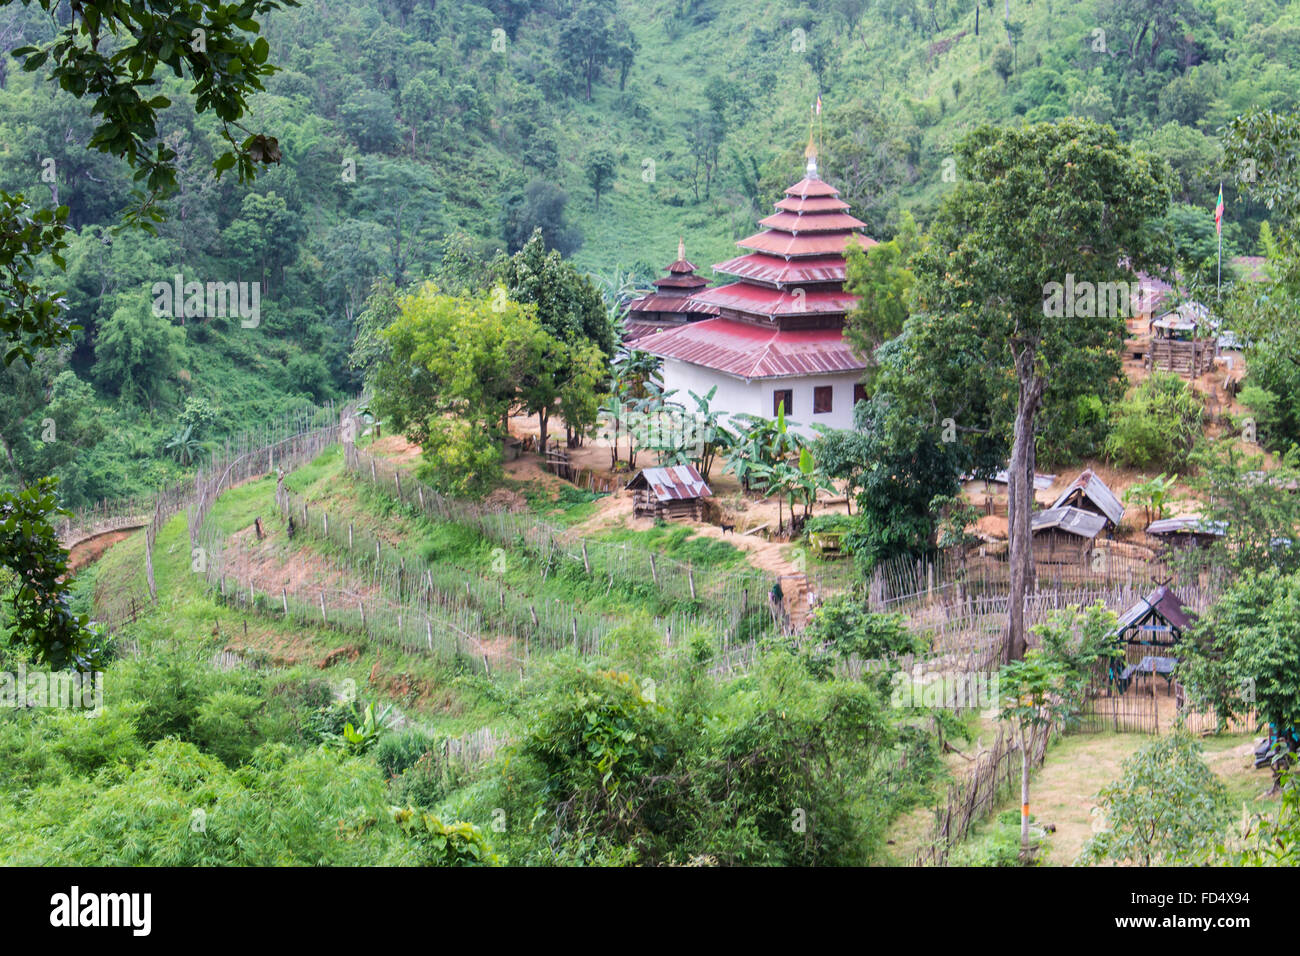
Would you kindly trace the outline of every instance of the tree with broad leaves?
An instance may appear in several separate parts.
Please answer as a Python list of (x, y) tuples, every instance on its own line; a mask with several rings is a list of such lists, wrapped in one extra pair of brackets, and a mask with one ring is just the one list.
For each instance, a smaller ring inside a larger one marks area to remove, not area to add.
[(1027, 647), (1023, 605), (1033, 567), (1030, 525), (1036, 418), (1060, 367), (1090, 355), (1114, 361), (1125, 331), (1122, 316), (1053, 317), (1044, 305), (1053, 283), (1091, 283), (1135, 280), (1135, 270), (1164, 274), (1171, 257), (1163, 238), (1151, 225), (1168, 207), (1170, 192), (1167, 167), (1121, 143), (1114, 131), (1087, 120), (1067, 119), (1011, 129), (981, 126), (957, 145), (959, 180), (942, 205), (927, 243), (914, 259), (913, 308), (937, 328), (983, 343), (982, 374), (1008, 369), (1014, 376), (1015, 391), (1009, 476), (1010, 610), (1003, 655), (1007, 662), (1022, 657)]
[(1094, 812), (1105, 816), (1108, 826), (1086, 842), (1078, 862), (1087, 865), (1104, 861), (1127, 862), (1143, 866), (1164, 865), (1198, 859), (1213, 846), (1227, 816), (1228, 802), (1225, 786), (1204, 761), (1202, 748), (1186, 729), (1181, 727), (1148, 743), (1124, 761), (1122, 779), (1102, 789)]
[[(214, 113), (230, 148), (213, 161), (217, 175), (234, 168), (241, 183), (253, 177), (259, 164), (280, 162), (280, 148), (276, 138), (243, 129), (249, 95), (263, 90), (262, 79), (273, 72), (267, 39), (247, 37), (260, 31), (258, 19), (297, 0), (256, 0), (227, 4), (206, 0), (80, 0), (65, 9), (60, 0), (31, 0), (57, 20), (57, 36), (44, 47), (24, 46), (12, 51), (27, 73), (46, 68), (49, 79), (77, 98), (93, 100), (96, 124), (90, 147), (127, 160), (148, 192), (139, 192), (125, 219), (153, 232), (162, 215), (155, 203), (177, 189), (178, 157), (175, 149), (158, 138), (158, 114), (172, 104), (164, 95), (148, 96), (160, 65), (192, 80), (198, 113)], [(17, 494), (0, 493), (0, 562), (19, 577), (12, 599), (19, 637), (47, 667), (91, 669), (101, 663), (101, 636), (67, 609), (66, 556), (51, 523), (59, 507), (50, 481)], [(0, 306), (0, 346), (6, 366), (21, 358), (31, 364), (37, 351), (66, 344), (76, 329), (66, 318), (60, 294), (33, 282), (34, 264), (45, 254), (62, 270), (68, 209), (33, 210), (24, 197), (0, 192), (0, 257), (7, 294)], [(241, 142), (233, 130), (249, 133)]]

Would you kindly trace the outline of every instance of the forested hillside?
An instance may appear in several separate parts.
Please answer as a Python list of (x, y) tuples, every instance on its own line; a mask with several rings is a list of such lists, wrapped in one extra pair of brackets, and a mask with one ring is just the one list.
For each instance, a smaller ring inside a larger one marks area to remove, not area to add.
[[(248, 187), (211, 169), (223, 141), (214, 121), (197, 119), (184, 83), (166, 76), (160, 138), (180, 156), (180, 188), (155, 236), (115, 228), (135, 185), (123, 162), (91, 149), (91, 107), (5, 60), (0, 70), (0, 188), (71, 209), (66, 301), (80, 330), (74, 350), (5, 369), (0, 411), (7, 485), (55, 473), (70, 505), (154, 487), (184, 470), (202, 445), (299, 406), (357, 390), (361, 380), (347, 359), (372, 281), (384, 276), (401, 286), (518, 249), (534, 228), (611, 291), (648, 279), (671, 258), (680, 235), (696, 263), (719, 262), (797, 173), (816, 97), (825, 105), (817, 126), (825, 173), (879, 238), (891, 236), (908, 207), (923, 225), (954, 175), (952, 144), (973, 123), (1081, 115), (1104, 121), (1169, 160), (1179, 179), (1169, 223), (1184, 257), (1201, 266), (1215, 255), (1211, 207), (1219, 178), (1216, 129), (1248, 106), (1295, 107), (1300, 38), (1298, 5), (1267, 0), (1109, 0), (959, 3), (942, 0), (829, 0), (815, 3), (666, 0), (318, 3), (272, 13), (263, 25), (270, 61), (282, 68), (251, 101), (256, 129), (276, 138), (280, 161)], [(259, 321), (157, 316), (152, 289), (180, 281), (261, 283)], [(1256, 252), (1262, 208), (1237, 205), (1229, 177), (1225, 253)], [(0, 27), (6, 50), (51, 38), (40, 11), (9, 4)]]

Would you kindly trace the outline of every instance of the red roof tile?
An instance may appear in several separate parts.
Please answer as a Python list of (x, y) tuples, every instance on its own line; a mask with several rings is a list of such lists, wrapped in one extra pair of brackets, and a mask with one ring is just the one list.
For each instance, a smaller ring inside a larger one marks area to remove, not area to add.
[(760, 220), (758, 225), (791, 233), (847, 231), (864, 227), (865, 223), (848, 214), (840, 213), (806, 212), (802, 213), (781, 211)]
[(785, 190), (785, 195), (793, 197), (838, 197), (839, 191), (819, 178), (814, 179), (806, 177)]
[(691, 297), (695, 302), (734, 310), (754, 315), (768, 317), (804, 314), (841, 314), (853, 309), (858, 297), (840, 290), (806, 290), (801, 294), (746, 282), (737, 282), (704, 290)]
[(653, 285), (659, 288), (670, 288), (691, 289), (702, 288), (708, 285), (708, 280), (703, 277), (692, 274), (674, 274), (654, 280)]
[(629, 313), (644, 312), (657, 312), (718, 315), (718, 307), (698, 301), (692, 296), (652, 293), (630, 301), (627, 306)]
[(625, 488), (629, 489), (648, 488), (659, 501), (676, 500), (690, 500), (711, 495), (711, 491), (693, 465), (677, 465), (665, 467), (646, 467), (629, 481)]
[(782, 256), (795, 257), (822, 256), (836, 254), (843, 255), (847, 241), (854, 240), (865, 250), (878, 243), (874, 240), (859, 233), (802, 234), (797, 236), (777, 231), (766, 231), (745, 238), (735, 243), (740, 247)]
[(846, 276), (846, 263), (842, 256), (791, 259), (759, 253), (750, 253), (713, 266), (715, 271), (740, 278), (780, 285), (797, 285), (822, 282), (843, 282)]
[(747, 379), (784, 377), (858, 371), (867, 367), (852, 351), (838, 329), (786, 330), (762, 327), (717, 317), (644, 336), (638, 340), (637, 348), (665, 358), (673, 358)]
[(837, 212), (849, 209), (849, 204), (840, 199), (831, 197), (787, 197), (774, 204), (777, 209), (794, 212)]

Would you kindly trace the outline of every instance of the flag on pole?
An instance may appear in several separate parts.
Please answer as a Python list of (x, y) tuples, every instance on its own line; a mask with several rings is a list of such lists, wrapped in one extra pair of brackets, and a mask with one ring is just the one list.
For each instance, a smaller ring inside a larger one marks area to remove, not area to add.
[(820, 95), (818, 95), (815, 105), (815, 112), (818, 116), (822, 111), (822, 101)]
[(1221, 236), (1222, 226), (1222, 219), (1224, 211), (1224, 203), (1221, 183), (1220, 185), (1217, 203), (1214, 211), (1214, 215), (1216, 227), (1216, 232)]

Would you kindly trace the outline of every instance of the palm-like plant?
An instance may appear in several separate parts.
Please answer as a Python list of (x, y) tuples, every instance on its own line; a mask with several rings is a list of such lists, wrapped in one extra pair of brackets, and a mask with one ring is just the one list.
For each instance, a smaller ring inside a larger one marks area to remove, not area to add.
[(835, 487), (833, 482), (817, 464), (809, 449), (805, 447), (800, 450), (797, 475), (794, 479), (794, 487), (804, 506), (804, 519), (810, 515), (815, 499), (816, 493), (820, 490), (834, 491)]
[(195, 457), (202, 447), (201, 443), (193, 436), (193, 425), (189, 425), (173, 436), (165, 445), (165, 450), (170, 452), (175, 460), (182, 465), (188, 465), (192, 463)]

